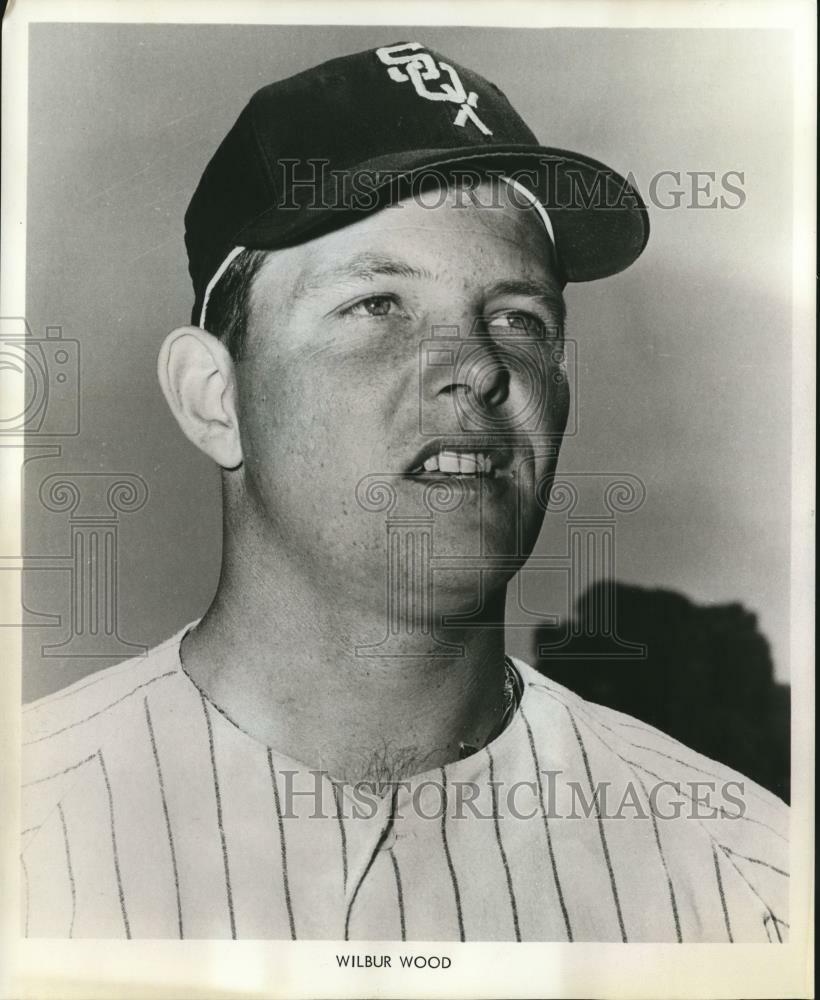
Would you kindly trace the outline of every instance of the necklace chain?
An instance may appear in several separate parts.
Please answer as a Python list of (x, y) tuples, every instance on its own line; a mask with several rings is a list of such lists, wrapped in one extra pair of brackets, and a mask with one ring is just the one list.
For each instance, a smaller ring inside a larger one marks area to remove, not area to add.
[(463, 759), (477, 752), (498, 737), (506, 728), (512, 716), (520, 703), (522, 692), (522, 683), (519, 675), (509, 657), (505, 656), (505, 675), (502, 699), (502, 713), (498, 723), (487, 737), (482, 746), (473, 745), (463, 741), (459, 743), (459, 758)]

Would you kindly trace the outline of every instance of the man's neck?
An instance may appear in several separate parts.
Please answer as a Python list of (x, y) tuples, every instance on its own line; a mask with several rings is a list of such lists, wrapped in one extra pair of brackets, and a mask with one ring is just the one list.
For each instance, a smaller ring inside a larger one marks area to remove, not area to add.
[(278, 574), (265, 573), (225, 547), (222, 578), (214, 601), (198, 626), (183, 639), (181, 654), (186, 671), (211, 701), (243, 731), (280, 752), (341, 780), (395, 780), (455, 761), (463, 744), (481, 748), (496, 729), (504, 712), (504, 675), (503, 590), (487, 598), (484, 616), (465, 628), (433, 628), (432, 634), (401, 627), (387, 650), (362, 650), (362, 639), (387, 633), (385, 609), (362, 609), (341, 583), (332, 602), (297, 569), (288, 572), (286, 553), (277, 554)]

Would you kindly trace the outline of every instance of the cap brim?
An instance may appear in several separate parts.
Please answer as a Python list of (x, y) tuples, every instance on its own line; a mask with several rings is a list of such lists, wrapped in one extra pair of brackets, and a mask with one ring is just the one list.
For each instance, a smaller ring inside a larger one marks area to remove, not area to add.
[[(548, 212), (554, 230), (557, 253), (564, 280), (576, 283), (612, 276), (630, 266), (642, 252), (649, 237), (649, 221), (645, 204), (634, 185), (606, 165), (577, 153), (549, 147), (488, 145), (469, 148), (416, 150), (380, 157), (334, 173), (323, 188), (318, 185), (311, 200), (290, 208), (274, 204), (235, 234), (234, 244), (254, 249), (275, 249), (298, 244), (349, 224), (407, 192), (406, 182), (420, 176), (433, 178), (438, 170), (443, 177), (452, 176), (454, 167), (479, 169), (513, 176), (536, 195)], [(364, 201), (355, 206), (339, 194), (365, 175), (370, 178)]]

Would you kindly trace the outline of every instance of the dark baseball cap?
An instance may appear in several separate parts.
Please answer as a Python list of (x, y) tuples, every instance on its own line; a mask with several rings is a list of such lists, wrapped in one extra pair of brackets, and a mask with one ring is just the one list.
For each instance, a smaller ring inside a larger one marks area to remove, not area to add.
[(195, 295), (192, 322), (200, 323), (207, 295), (237, 248), (274, 249), (295, 245), (341, 227), (407, 194), (410, 185), (438, 177), (465, 177), (470, 171), (510, 178), (537, 198), (546, 211), (563, 281), (585, 281), (610, 276), (629, 266), (644, 249), (650, 232), (646, 208), (634, 185), (607, 166), (581, 154), (541, 145), (497, 85), (418, 42), (401, 42), (337, 58), (256, 91), (205, 169), (185, 215), (185, 238)]

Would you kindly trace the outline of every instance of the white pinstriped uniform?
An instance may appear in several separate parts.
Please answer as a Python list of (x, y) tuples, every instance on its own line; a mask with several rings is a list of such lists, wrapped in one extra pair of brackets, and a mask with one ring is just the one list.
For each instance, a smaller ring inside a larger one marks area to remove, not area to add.
[[(660, 779), (681, 783), (682, 793), (667, 785), (656, 801), (659, 814), (672, 815), (674, 801), (688, 801), (692, 782), (745, 780), (627, 715), (588, 703), (516, 660), (524, 685), (523, 701), (506, 730), (481, 752), (411, 780), (367, 817), (356, 816), (349, 796), (323, 776), (250, 738), (206, 701), (181, 667), (178, 647), (184, 630), (146, 656), (103, 671), (25, 708), (22, 881), (24, 931), (30, 936), (68, 937), (589, 941), (785, 941), (788, 931), (788, 809), (778, 798), (746, 780), (744, 817), (658, 819), (647, 807), (647, 796)], [(606, 809), (570, 819), (570, 781), (588, 793), (592, 783), (608, 782)], [(622, 803), (628, 786), (640, 802), (611, 818), (611, 803)], [(511, 802), (508, 789), (524, 781)], [(463, 802), (477, 792), (472, 809)]]

